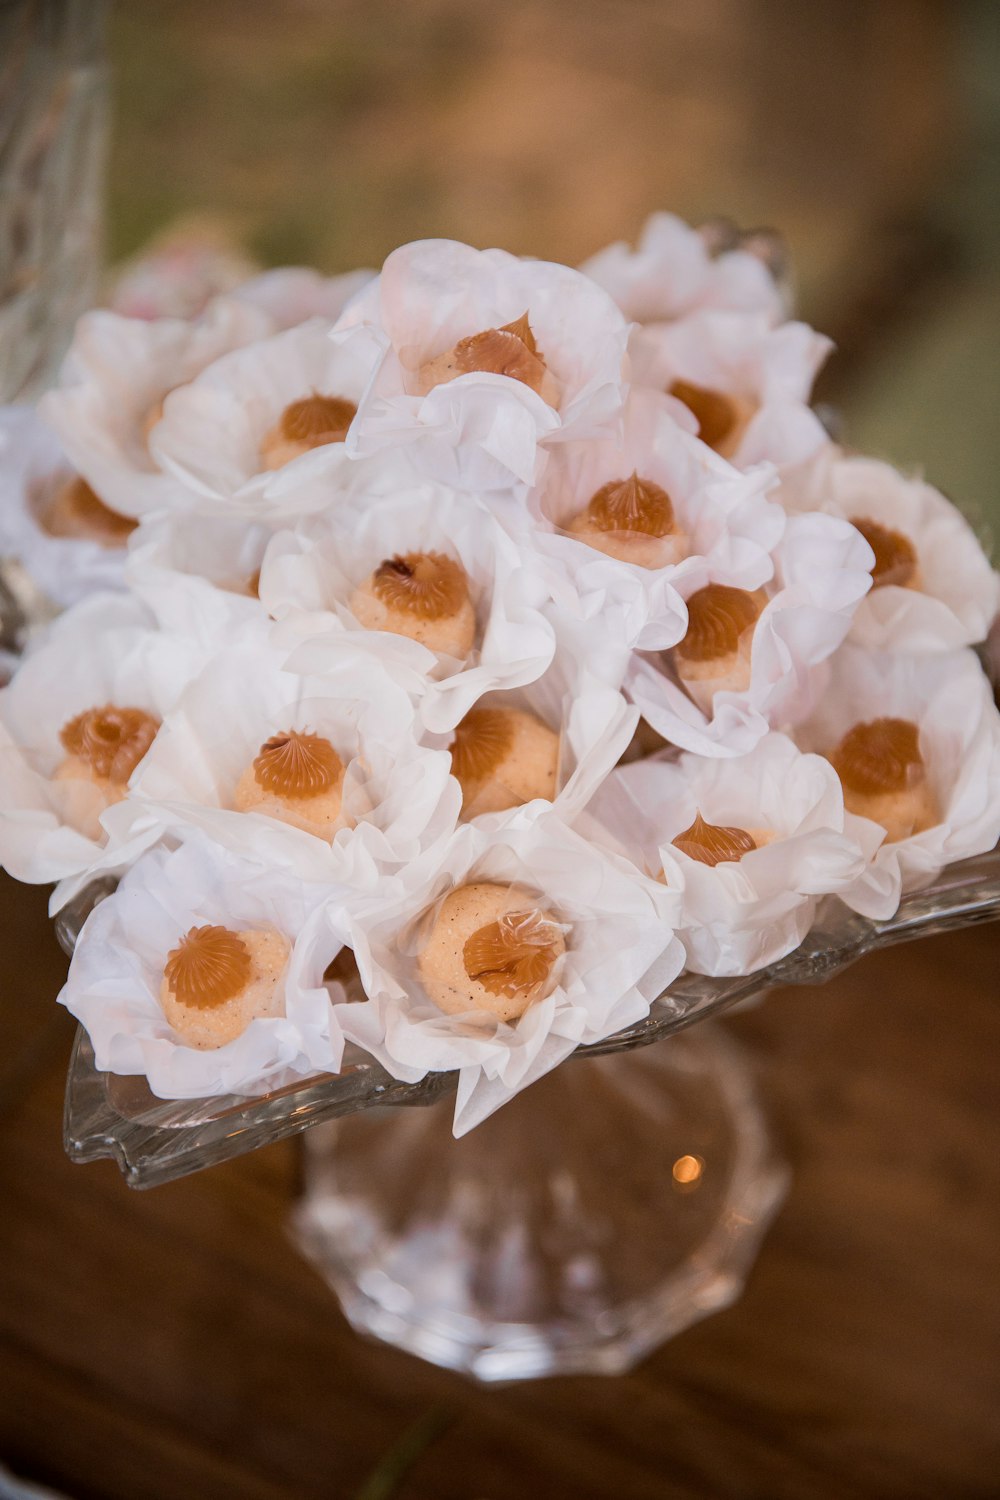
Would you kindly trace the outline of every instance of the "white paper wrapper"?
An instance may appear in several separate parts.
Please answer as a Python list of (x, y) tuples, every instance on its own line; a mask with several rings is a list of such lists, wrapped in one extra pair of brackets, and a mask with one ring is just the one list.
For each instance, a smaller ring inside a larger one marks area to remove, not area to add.
[(256, 589), (266, 547), (273, 533), (269, 527), (242, 517), (198, 516), (182, 511), (144, 520), (130, 542), (125, 572), (129, 588), (148, 605), (165, 631), (195, 639), (209, 652), (242, 641), (265, 637), (271, 623)]
[(775, 552), (776, 578), (766, 591), (770, 597), (753, 631), (749, 687), (742, 691), (721, 690), (714, 693), (712, 717), (707, 717), (671, 675), (670, 663), (637, 655), (631, 659), (626, 678), (626, 692), (652, 727), (672, 744), (704, 756), (747, 755), (769, 729), (791, 725), (806, 717), (825, 684), (823, 665), (845, 638), (858, 604), (870, 586), (871, 550), (857, 531), (841, 519), (817, 514), (790, 517), (782, 540)]
[(630, 320), (641, 324), (671, 321), (705, 309), (761, 314), (774, 323), (784, 316), (783, 298), (769, 271), (757, 257), (744, 250), (726, 251), (713, 257), (703, 235), (672, 214), (658, 211), (647, 219), (634, 250), (626, 241), (616, 242), (586, 260), (579, 270), (603, 287)]
[[(91, 1038), (98, 1070), (146, 1077), (153, 1094), (166, 1099), (258, 1094), (282, 1087), (296, 1078), (339, 1069), (343, 1043), (330, 997), (322, 981), (325, 960), (319, 939), (302, 930), (320, 900), (338, 900), (328, 887), (310, 887), (288, 874), (240, 860), (194, 835), (177, 848), (151, 850), (124, 878), (117, 891), (97, 906), (83, 927), (59, 1001), (82, 1023)], [(218, 924), (234, 930), (278, 931), (294, 945), (283, 977), (285, 1016), (255, 1019), (239, 1037), (219, 1048), (200, 1050), (185, 1044), (167, 1021), (159, 1001), (165, 959), (192, 927)]]
[(195, 320), (127, 318), (104, 310), (87, 313), (80, 319), (57, 386), (40, 402), (40, 413), (58, 435), (72, 463), (106, 504), (125, 515), (135, 517), (179, 503), (177, 480), (162, 472), (151, 453), (147, 433), (166, 395), (186, 383), (219, 356), (268, 333), (270, 321), (258, 310), (228, 297), (218, 297)]
[[(329, 519), (304, 524), (294, 533), (280, 533), (268, 548), (261, 577), (261, 598), (282, 624), (276, 638), (289, 647), (302, 640), (288, 662), (296, 671), (322, 671), (342, 653), (345, 632), (355, 653), (361, 649), (397, 675), (418, 698), (424, 727), (437, 733), (452, 729), (478, 698), (492, 689), (520, 686), (539, 677), (552, 660), (555, 647), (554, 629), (541, 613), (546, 594), (532, 561), (478, 504), (445, 488), (425, 482)], [(364, 629), (350, 608), (351, 597), (382, 562), (402, 553), (437, 551), (458, 560), (466, 572), (476, 619), (475, 647), (464, 660), (433, 651), (426, 645), (390, 631)]]
[[(782, 509), (767, 498), (776, 480), (767, 465), (742, 475), (674, 421), (674, 403), (653, 390), (633, 391), (624, 408), (619, 437), (566, 443), (553, 452), (541, 486), (529, 495), (527, 505), (537, 528), (521, 542), (534, 547), (544, 563), (546, 583), (558, 612), (580, 622), (590, 622), (606, 641), (647, 650), (665, 649), (680, 640), (688, 622), (683, 597), (712, 579), (745, 589), (756, 589), (773, 578), (772, 552), (784, 532)], [(598, 490), (610, 481), (628, 478), (633, 472), (663, 488), (672, 502), (678, 537), (665, 543), (662, 566), (649, 567), (607, 555), (564, 529), (582, 512)], [(671, 561), (673, 549), (685, 555)], [(501, 513), (506, 525), (511, 506)]]
[[(829, 754), (854, 725), (885, 717), (903, 718), (918, 725), (920, 750), (942, 822), (900, 841), (882, 843), (866, 873), (842, 897), (853, 909), (870, 918), (884, 921), (894, 914), (901, 894), (928, 885), (947, 864), (993, 849), (1000, 835), (1000, 720), (987, 679), (974, 653), (968, 650), (914, 656), (868, 652), (849, 643), (832, 660), (829, 682), (813, 715), (796, 731), (795, 740), (804, 749)], [(848, 817), (848, 826), (870, 820)]]
[(747, 406), (747, 419), (733, 447), (726, 446), (725, 454), (739, 469), (766, 461), (782, 467), (803, 462), (830, 440), (808, 404), (815, 375), (834, 345), (802, 322), (788, 322), (774, 328), (764, 315), (715, 312), (698, 313), (671, 324), (654, 325), (636, 330), (630, 342), (633, 383), (665, 390), (680, 380), (736, 399)]
[[(61, 728), (78, 713), (106, 704), (143, 709), (162, 720), (196, 672), (204, 665), (204, 656), (194, 642), (159, 633), (150, 612), (129, 596), (97, 595), (64, 613), (34, 650), (0, 696), (0, 862), (16, 879), (41, 884), (71, 876), (83, 877), (102, 858), (104, 797), (89, 779), (51, 780), (67, 754), (59, 739)], [(121, 851), (125, 863), (132, 853)]]
[[(607, 780), (588, 810), (640, 867), (655, 877), (662, 871), (668, 889), (681, 891), (682, 911), (678, 931), (690, 970), (715, 977), (751, 973), (778, 960), (801, 944), (812, 923), (819, 897), (848, 889), (865, 873), (882, 833), (860, 819), (846, 820), (840, 783), (831, 765), (819, 755), (802, 754), (785, 735), (769, 734), (746, 756), (721, 761), (685, 754), (675, 763), (657, 757), (622, 767)], [(743, 829), (756, 839), (759, 846), (739, 859), (709, 866), (673, 846), (673, 839), (690, 828), (698, 814), (711, 825)]]
[[(386, 447), (412, 446), (416, 463), (431, 477), (465, 490), (495, 489), (538, 480), (544, 463), (543, 441), (601, 430), (614, 421), (624, 393), (627, 323), (608, 296), (586, 278), (567, 267), (546, 262), (522, 260), (496, 249), (480, 251), (450, 240), (428, 240), (406, 245), (389, 256), (379, 277), (351, 305), (338, 324), (337, 339), (365, 325), (381, 346), (382, 358), (347, 444), (354, 454), (363, 457)], [(525, 312), (559, 393), (557, 410), (522, 381), (497, 374), (469, 373), (421, 394), (418, 372), (423, 364), (451, 350), (463, 338), (516, 322)]]
[[(258, 643), (222, 651), (182, 695), (135, 776), (130, 798), (105, 814), (110, 834), (109, 861), (119, 845), (131, 846), (137, 838), (196, 826), (232, 852), (277, 869), (289, 869), (305, 880), (334, 882), (359, 889), (376, 889), (380, 878), (443, 844), (455, 828), (461, 799), (445, 753), (417, 745), (413, 707), (404, 690), (369, 658), (357, 652), (324, 677), (300, 677), (282, 668), (283, 654)], [(345, 768), (341, 814), (329, 840), (258, 811), (235, 810), (236, 786), (270, 736), (290, 730), (314, 733), (330, 740)]]
[(271, 269), (242, 282), (231, 294), (238, 300), (245, 302), (266, 314), (276, 332), (296, 326), (314, 318), (322, 318), (332, 322), (377, 273), (369, 268), (329, 277), (309, 267), (292, 266)]
[(0, 408), (0, 557), (12, 557), (21, 563), (34, 583), (55, 605), (64, 608), (96, 591), (122, 589), (125, 548), (109, 548), (89, 540), (52, 536), (38, 521), (39, 508), (73, 475), (57, 439), (28, 405)]
[[(645, 1016), (651, 1003), (679, 973), (684, 954), (670, 927), (678, 898), (636, 875), (627, 862), (598, 849), (551, 817), (487, 834), (469, 825), (459, 830), (437, 871), (388, 909), (354, 918), (353, 945), (369, 1000), (338, 1011), (345, 1035), (376, 1056), (396, 1077), (413, 1081), (432, 1071), (460, 1069), (454, 1133), (463, 1135), (521, 1089), (547, 1073), (580, 1044), (596, 1041)], [(569, 931), (555, 989), (532, 1006), (512, 1025), (480, 1012), (449, 1016), (428, 999), (417, 976), (416, 953), (428, 915), (451, 889), (477, 880), (528, 887)]]
[[(334, 345), (328, 337), (329, 320), (317, 318), (229, 353), (202, 371), (197, 379), (173, 393), (164, 406), (164, 416), (151, 435), (150, 444), (157, 461), (199, 496), (199, 507), (229, 514), (242, 512), (259, 518), (293, 516), (308, 508), (324, 508), (338, 483), (338, 470), (348, 462), (347, 444), (339, 441), (317, 447), (272, 470), (266, 469), (261, 447), (289, 405), (313, 394), (338, 397), (357, 405), (371, 375), (373, 348), (359, 340)], [(301, 495), (302, 486), (320, 477), (318, 495), (315, 485)]]
[(885, 584), (873, 588), (857, 609), (849, 639), (871, 649), (915, 652), (947, 650), (984, 641), (1000, 606), (1000, 577), (991, 567), (974, 532), (959, 510), (938, 491), (918, 478), (908, 478), (887, 463), (830, 447), (786, 476), (778, 498), (791, 511), (822, 511), (848, 520), (861, 519), (903, 535), (916, 551), (917, 572), (910, 586)]

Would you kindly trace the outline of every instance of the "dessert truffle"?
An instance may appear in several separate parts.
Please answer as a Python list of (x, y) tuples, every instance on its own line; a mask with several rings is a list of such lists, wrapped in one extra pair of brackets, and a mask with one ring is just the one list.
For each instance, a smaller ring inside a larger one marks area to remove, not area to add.
[(240, 1036), (254, 1019), (284, 1015), (284, 992), (280, 982), (290, 954), (289, 940), (274, 930), (233, 931), (223, 926), (209, 925), (192, 928), (166, 958), (159, 999), (167, 1020), (185, 1044), (201, 1051), (220, 1047)]
[(747, 426), (756, 411), (755, 405), (744, 398), (724, 393), (683, 380), (676, 380), (669, 386), (668, 393), (687, 407), (695, 417), (699, 426), (698, 437), (722, 457), (730, 458), (737, 450)]
[(873, 520), (853, 515), (849, 521), (862, 535), (875, 553), (875, 561), (872, 570), (872, 589), (890, 585), (920, 590), (921, 581), (916, 550), (909, 538), (899, 532)]
[(476, 622), (465, 571), (459, 562), (440, 552), (411, 552), (385, 559), (350, 598), (349, 607), (360, 624), (367, 629), (382, 630), (409, 637), (437, 652), (459, 658), (466, 657), (474, 645)]
[(341, 820), (344, 765), (330, 741), (313, 733), (290, 730), (273, 735), (261, 746), (258, 754), (239, 779), (233, 797), (235, 810), (262, 813), (327, 840), (337, 831)]
[(419, 371), (420, 388), (423, 394), (460, 376), (476, 372), (500, 374), (524, 383), (551, 406), (557, 409), (559, 401), (558, 384), (548, 368), (543, 354), (538, 348), (526, 311), (520, 318), (499, 328), (491, 328), (462, 339), (451, 349), (422, 364)]
[(901, 718), (883, 717), (868, 722), (855, 724), (828, 756), (841, 781), (846, 809), (853, 814), (869, 819), (886, 828), (886, 842), (897, 842), (936, 825), (940, 819), (920, 748), (918, 726)]
[(596, 491), (585, 508), (568, 523), (566, 530), (592, 547), (620, 560), (648, 568), (657, 568), (678, 562), (685, 554), (685, 539), (677, 529), (671, 500), (667, 492), (653, 481), (634, 472), (628, 478), (609, 481)]
[(526, 888), (479, 882), (456, 887), (442, 903), (418, 959), (419, 973), (429, 998), (448, 1015), (484, 1010), (502, 1021), (513, 1021), (551, 990), (556, 978), (556, 965), (566, 947), (561, 924)]
[(556, 795), (561, 737), (531, 713), (520, 709), (489, 706), (473, 708), (458, 724), (451, 747), (452, 771), (462, 788), (463, 814), (466, 818), (505, 810), (538, 798), (553, 801)]
[[(60, 731), (59, 740), (68, 754), (54, 772), (53, 780), (86, 780), (98, 788), (105, 807), (120, 801), (125, 797), (131, 775), (150, 747), (161, 723), (157, 718), (142, 709), (105, 704), (85, 711), (67, 722)], [(83, 832), (95, 839), (102, 835), (96, 810)]]
[(687, 603), (689, 619), (686, 634), (670, 653), (679, 678), (690, 696), (708, 717), (712, 717), (712, 699), (718, 690), (745, 691), (750, 684), (753, 631), (765, 603), (763, 595), (717, 584), (710, 584), (692, 594)]
[(287, 405), (277, 423), (265, 434), (261, 444), (261, 456), (265, 470), (276, 470), (315, 448), (344, 440), (358, 409), (353, 402), (341, 397), (314, 393)]
[(39, 519), (44, 529), (52, 536), (92, 541), (107, 549), (124, 547), (138, 523), (106, 506), (82, 477), (76, 476), (68, 479), (57, 489), (48, 505), (40, 508)]

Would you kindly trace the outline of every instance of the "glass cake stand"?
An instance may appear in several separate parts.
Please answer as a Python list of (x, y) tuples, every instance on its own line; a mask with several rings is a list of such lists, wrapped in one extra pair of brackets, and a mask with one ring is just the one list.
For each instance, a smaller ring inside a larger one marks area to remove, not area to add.
[[(78, 1033), (69, 1072), (65, 1112), (65, 1148), (76, 1162), (113, 1157), (132, 1187), (152, 1187), (306, 1129), (306, 1189), (294, 1217), (295, 1239), (336, 1292), (355, 1329), (485, 1381), (626, 1370), (664, 1339), (738, 1297), (759, 1243), (783, 1196), (788, 1174), (774, 1151), (747, 1064), (736, 1044), (713, 1025), (691, 1026), (782, 984), (820, 984), (873, 949), (1000, 917), (1000, 850), (951, 866), (927, 889), (906, 897), (890, 922), (870, 923), (830, 900), (802, 947), (754, 976), (721, 980), (685, 975), (653, 1005), (649, 1018), (576, 1055), (458, 1142), (451, 1137), (452, 1074), (432, 1075), (417, 1085), (400, 1084), (358, 1050), (347, 1053), (341, 1074), (310, 1079), (262, 1098), (162, 1101), (151, 1095), (143, 1079), (98, 1073), (86, 1033)], [(69, 952), (89, 907), (109, 891), (96, 886), (56, 921), (60, 940)]]

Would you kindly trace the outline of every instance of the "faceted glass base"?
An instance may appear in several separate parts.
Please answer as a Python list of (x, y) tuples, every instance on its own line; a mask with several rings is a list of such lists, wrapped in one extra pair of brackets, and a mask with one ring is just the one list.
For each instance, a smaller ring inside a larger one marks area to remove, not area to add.
[(316, 1127), (306, 1136), (307, 1190), (295, 1218), (296, 1239), (337, 1293), (353, 1327), (438, 1364), (493, 1382), (569, 1373), (620, 1373), (676, 1332), (737, 1298), (765, 1228), (783, 1196), (787, 1173), (775, 1160), (745, 1062), (733, 1041), (708, 1024), (657, 1045), (614, 1056), (575, 1059), (520, 1095), (459, 1142), (451, 1137), (451, 1100), (416, 1109), (379, 1109)]

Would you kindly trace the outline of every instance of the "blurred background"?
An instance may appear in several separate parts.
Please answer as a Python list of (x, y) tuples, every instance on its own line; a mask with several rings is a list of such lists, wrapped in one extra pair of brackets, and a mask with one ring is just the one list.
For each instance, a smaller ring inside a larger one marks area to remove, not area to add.
[(113, 7), (109, 39), (113, 103), (107, 246), (113, 261), (129, 257), (179, 221), (228, 237), (261, 263), (305, 262), (330, 271), (373, 265), (406, 239), (441, 235), (575, 263), (608, 241), (635, 236), (649, 211), (666, 207), (695, 222), (719, 214), (784, 231), (797, 268), (800, 315), (836, 338), (838, 349), (818, 393), (842, 407), (849, 442), (924, 470), (974, 517), (1000, 523), (1000, 424), (994, 420), (1000, 377), (1000, 9), (994, 0), (516, 0), (493, 6), (477, 0), (212, 0), (140, 0)]

